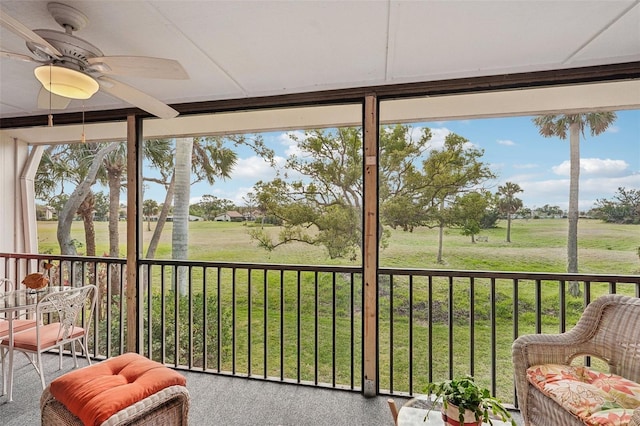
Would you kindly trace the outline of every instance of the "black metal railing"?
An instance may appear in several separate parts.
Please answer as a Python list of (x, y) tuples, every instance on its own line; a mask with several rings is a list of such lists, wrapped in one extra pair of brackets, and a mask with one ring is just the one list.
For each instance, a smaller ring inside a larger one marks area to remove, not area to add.
[[(179, 369), (358, 391), (363, 387), (363, 298), (362, 269), (357, 267), (288, 265), (162, 260), (140, 260), (139, 265), (141, 334), (137, 343), (146, 356)], [(537, 333), (562, 333), (573, 326), (588, 303), (602, 294), (619, 293), (640, 297), (640, 276), (464, 271), (380, 268), (377, 295), (378, 372), (379, 394), (410, 395), (424, 393), (427, 383), (470, 373), (505, 402), (515, 402), (510, 345), (519, 335)], [(124, 259), (15, 254), (0, 254), (4, 262), (4, 276), (17, 281), (45, 261), (54, 262), (53, 285), (98, 283), (101, 297), (89, 351), (98, 359), (117, 355), (126, 349), (126, 267)], [(569, 291), (579, 290), (580, 296), (572, 296)]]
[[(511, 353), (511, 344), (519, 335), (539, 333), (561, 333), (574, 326), (587, 304), (598, 296), (609, 293), (621, 293), (640, 298), (640, 276), (464, 271), (428, 270), (381, 268), (379, 276), (378, 287), (379, 381), (382, 393), (411, 395), (425, 392), (427, 383), (446, 379), (463, 374), (470, 374), (504, 401), (515, 402)], [(574, 296), (569, 295), (570, 287), (581, 294)]]
[(357, 390), (361, 385), (361, 370), (362, 300), (360, 268), (349, 267), (302, 266), (156, 260), (142, 260), (141, 272), (146, 287), (145, 313), (145, 333), (143, 337), (145, 354), (164, 363), (179, 367), (224, 374)]

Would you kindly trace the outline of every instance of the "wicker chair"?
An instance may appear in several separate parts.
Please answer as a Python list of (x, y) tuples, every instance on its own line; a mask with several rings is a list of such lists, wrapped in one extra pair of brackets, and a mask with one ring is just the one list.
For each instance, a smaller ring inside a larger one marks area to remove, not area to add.
[[(640, 382), (640, 299), (618, 295), (607, 295), (599, 298), (588, 305), (579, 321), (573, 329), (566, 333), (553, 335), (527, 335), (519, 337), (514, 343), (512, 352), (518, 401), (525, 425), (546, 426), (571, 425), (585, 425), (579, 419), (571, 414), (528, 382), (526, 371), (531, 366), (543, 364), (558, 364), (569, 365), (574, 358), (587, 355), (603, 360), (609, 365), (610, 373), (616, 374), (635, 382)], [(630, 425), (640, 425), (640, 408), (635, 408)]]
[[(173, 426), (188, 425), (188, 414), (190, 403), (188, 390), (183, 386), (175, 385), (166, 388), (116, 413), (100, 425), (103, 426)], [(41, 424), (49, 426), (83, 426), (82, 421), (72, 413), (61, 403), (52, 396), (48, 386), (43, 392), (40, 399), (41, 415)]]

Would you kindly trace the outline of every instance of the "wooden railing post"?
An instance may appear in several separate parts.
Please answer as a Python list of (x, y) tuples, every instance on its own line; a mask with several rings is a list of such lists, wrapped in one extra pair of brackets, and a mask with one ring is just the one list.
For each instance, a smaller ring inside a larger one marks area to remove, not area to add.
[(363, 395), (368, 396), (376, 396), (378, 391), (378, 347), (377, 324), (377, 284), (378, 262), (378, 111), (377, 96), (373, 93), (365, 96), (363, 125), (364, 151), (363, 204), (364, 209), (363, 232), (363, 271), (364, 299), (363, 320), (364, 324), (363, 337)]

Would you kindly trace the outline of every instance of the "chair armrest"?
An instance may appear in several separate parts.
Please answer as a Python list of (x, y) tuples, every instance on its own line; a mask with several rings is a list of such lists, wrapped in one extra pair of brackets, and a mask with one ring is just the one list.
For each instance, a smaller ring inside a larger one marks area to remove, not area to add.
[(515, 340), (512, 346), (512, 351), (514, 366), (523, 371), (533, 365), (548, 364), (569, 364), (574, 357), (584, 352), (580, 341), (568, 333), (547, 335), (543, 334), (535, 335), (527, 335), (521, 336)]
[(514, 379), (516, 387), (516, 395), (518, 398), (518, 406), (524, 419), (528, 419), (527, 397), (529, 392), (529, 382), (527, 378), (527, 369), (533, 365), (544, 364), (563, 364), (573, 353), (572, 347), (566, 343), (565, 336), (560, 334), (529, 334), (517, 338), (513, 343), (511, 350), (511, 354), (513, 362)]
[[(570, 331), (560, 334), (533, 334), (521, 336), (515, 340), (512, 347), (513, 361), (518, 363), (517, 367), (525, 369), (533, 365), (554, 363), (561, 364), (570, 364), (573, 358), (582, 355), (591, 355), (603, 359), (609, 363), (610, 359), (603, 351), (603, 346), (607, 346), (608, 341), (593, 342), (595, 335), (608, 327), (620, 328), (615, 316), (616, 310), (609, 316), (609, 320), (603, 321), (604, 310), (610, 307), (616, 307), (626, 300), (633, 300), (632, 298), (616, 295), (608, 295), (600, 298), (588, 305), (576, 325)], [(609, 340), (615, 340), (615, 333), (603, 333), (613, 336)]]

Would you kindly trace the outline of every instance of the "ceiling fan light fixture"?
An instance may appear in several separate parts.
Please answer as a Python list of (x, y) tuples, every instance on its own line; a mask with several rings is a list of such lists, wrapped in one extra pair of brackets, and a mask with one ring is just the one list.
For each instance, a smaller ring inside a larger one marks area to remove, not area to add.
[(96, 80), (90, 76), (79, 71), (63, 67), (52, 65), (44, 65), (36, 68), (34, 71), (35, 76), (45, 89), (56, 95), (74, 99), (88, 99), (98, 91), (99, 85)]

